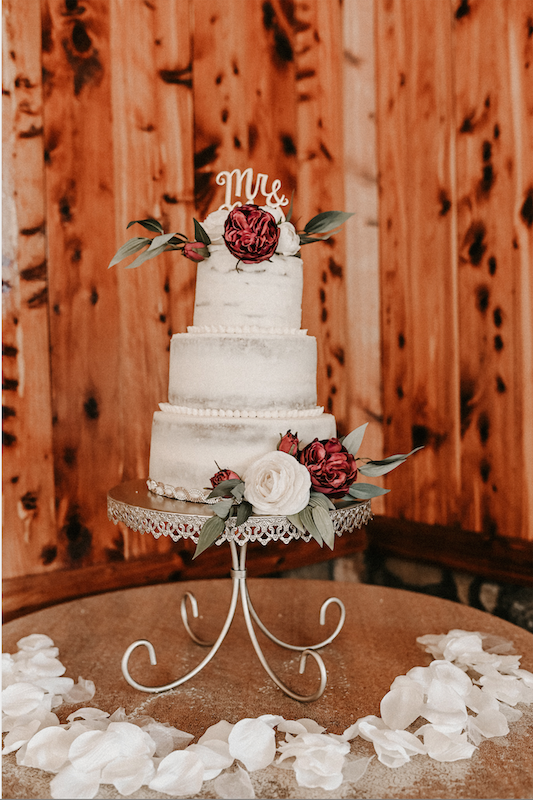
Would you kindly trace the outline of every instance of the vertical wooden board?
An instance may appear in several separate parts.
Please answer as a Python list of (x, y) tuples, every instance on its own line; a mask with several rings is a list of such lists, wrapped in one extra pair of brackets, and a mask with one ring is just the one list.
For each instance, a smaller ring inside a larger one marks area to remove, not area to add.
[[(344, 144), (345, 208), (354, 212), (354, 216), (346, 225), (346, 300), (349, 311), (346, 335), (348, 413), (348, 428), (352, 429), (361, 424), (368, 423), (364, 441), (364, 452), (375, 458), (383, 457), (383, 423), (381, 385), (380, 275), (379, 270), (377, 166), (375, 110), (376, 106), (374, 12), (374, 0), (348, 0), (343, 6), (344, 90)], [(377, 513), (384, 513), (384, 498), (375, 498), (372, 509)]]
[(3, 4), (3, 179), (4, 183), (3, 228), (3, 573), (6, 578), (37, 573), (52, 567), (56, 554), (48, 321), (48, 289), (45, 230), (41, 63), (41, 16), (39, 2), (19, 3), (12, 0)]
[[(297, 21), (295, 46), (297, 91), (298, 157), (298, 211), (301, 227), (318, 212), (330, 210), (344, 210), (343, 155), (343, 94), (342, 21), (340, 4), (296, 1), (295, 12)], [(305, 267), (303, 315), (304, 325), (318, 339), (318, 389), (319, 403), (336, 416), (339, 435), (348, 433), (347, 414), (345, 256), (345, 231), (323, 243), (305, 245), (302, 251)]]
[[(458, 218), (461, 395), (463, 440), (463, 480), (462, 517), (465, 527), (496, 535), (528, 538), (526, 477), (530, 469), (525, 462), (531, 451), (530, 430), (522, 426), (531, 419), (531, 406), (524, 408), (531, 395), (531, 278), (530, 274), (531, 226), (520, 212), (531, 193), (531, 139), (526, 147), (531, 116), (531, 78), (529, 100), (527, 96), (526, 50), (531, 27), (526, 10), (532, 4), (476, 0), (464, 14), (456, 4), (454, 40), (456, 54)], [(527, 117), (524, 104), (529, 107), (529, 122), (521, 129)]]
[(385, 506), (390, 514), (432, 523), (450, 524), (459, 521), (460, 464), (457, 319), (454, 232), (453, 131), (450, 10), (448, 0), (391, 3), (381, 0), (377, 4), (378, 143), (380, 174), (380, 231), (382, 294), (385, 452), (404, 452), (420, 444), (426, 449), (386, 477), (385, 485), (392, 489)]
[(194, 0), (194, 56), (193, 77), (195, 140), (195, 171), (196, 205), (201, 219), (224, 203), (224, 189), (216, 185), (214, 178), (221, 171), (253, 167), (255, 175), (259, 172), (269, 174), (270, 182), (277, 177), (282, 183), (281, 192), (289, 199), (296, 184), (296, 120), (294, 78), (294, 58), (292, 5), (276, 0), (267, 0), (263, 3), (238, 0), (228, 3), (223, 0)]
[(121, 543), (112, 541), (106, 515), (106, 490), (117, 482), (122, 466), (120, 405), (119, 322), (116, 285), (105, 281), (105, 263), (115, 244), (113, 184), (109, 27), (109, 3), (99, 0), (85, 5), (66, 4), (57, 0), (42, 0), (43, 56), (45, 105), (44, 116), (51, 323), (51, 359), (54, 425), (54, 451), (57, 499), (59, 560), (70, 568), (121, 556)]
[(533, 4), (528, 0), (522, 0), (510, 8), (508, 29), (510, 68), (510, 81), (512, 89), (512, 120), (515, 143), (514, 154), (517, 179), (514, 206), (514, 215), (518, 253), (520, 313), (521, 321), (517, 371), (521, 373), (519, 386), (521, 391), (521, 438), (523, 446), (520, 470), (522, 483), (523, 517), (522, 536), (527, 539), (533, 539)]
[[(188, 0), (178, 3), (166, 0), (157, 4), (123, 3), (118, 0), (112, 4), (111, 31), (114, 165), (116, 209), (116, 247), (132, 236), (152, 236), (141, 225), (125, 230), (129, 221), (154, 217), (161, 222), (166, 232), (178, 231), (193, 237), (193, 167), (191, 51)], [(108, 273), (112, 285), (111, 272), (115, 270), (118, 284), (120, 317), (120, 384), (123, 426), (124, 450), (121, 479), (147, 476), (152, 415), (159, 403), (168, 400), (168, 356), (170, 337), (192, 322), (195, 266), (178, 252), (163, 255), (133, 270), (125, 269), (123, 262)], [(170, 550), (173, 543), (164, 536), (158, 541), (124, 531), (123, 535), (129, 557), (143, 553)]]
[[(132, 235), (151, 235), (141, 227), (126, 229), (129, 220), (153, 217), (161, 221), (165, 231), (179, 231), (193, 237), (193, 149), (191, 51), (188, 0), (178, 3), (166, 0), (155, 5), (114, 3), (112, 7), (111, 46), (113, 62), (112, 83), (117, 247)], [(174, 251), (133, 270), (116, 266), (120, 309), (120, 378), (124, 443), (123, 480), (147, 476), (152, 415), (159, 403), (168, 399), (168, 355), (170, 336), (191, 324), (194, 292), (195, 266)], [(164, 536), (157, 540), (121, 529), (126, 557), (172, 549), (173, 543)]]

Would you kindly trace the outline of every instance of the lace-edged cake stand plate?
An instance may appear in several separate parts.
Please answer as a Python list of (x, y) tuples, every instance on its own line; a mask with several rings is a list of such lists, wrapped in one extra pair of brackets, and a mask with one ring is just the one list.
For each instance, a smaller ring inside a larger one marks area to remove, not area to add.
[[(240, 595), (246, 627), (255, 651), (262, 666), (277, 686), (291, 698), (304, 702), (314, 701), (323, 694), (327, 681), (327, 672), (321, 655), (317, 652), (335, 639), (343, 627), (346, 614), (344, 604), (334, 596), (325, 601), (320, 609), (319, 620), (321, 626), (325, 625), (327, 608), (336, 604), (340, 614), (336, 628), (328, 637), (314, 644), (303, 646), (289, 644), (274, 636), (261, 621), (254, 608), (248, 592), (246, 580), (246, 557), (247, 543), (257, 541), (264, 545), (271, 541), (281, 541), (288, 545), (292, 539), (302, 539), (307, 542), (312, 538), (310, 534), (300, 532), (286, 517), (253, 515), (242, 525), (237, 527), (234, 520), (228, 520), (224, 531), (215, 543), (219, 546), (228, 541), (231, 553), (232, 596), (229, 609), (220, 634), (215, 641), (205, 641), (195, 634), (189, 624), (188, 607), (189, 603), (193, 617), (198, 618), (198, 604), (193, 594), (187, 591), (181, 600), (181, 617), (187, 633), (196, 644), (209, 649), (208, 653), (194, 669), (176, 680), (163, 686), (146, 686), (135, 681), (130, 674), (128, 664), (132, 651), (141, 646), (147, 648), (152, 666), (157, 663), (154, 647), (147, 639), (138, 640), (128, 647), (122, 659), (122, 672), (128, 683), (140, 691), (156, 693), (173, 689), (191, 679), (205, 667), (218, 651), (231, 625)], [(119, 485), (108, 492), (107, 502), (108, 518), (117, 525), (120, 521), (133, 531), (152, 534), (156, 538), (167, 535), (174, 540), (189, 539), (196, 543), (203, 525), (215, 512), (212, 505), (175, 500), (158, 495), (148, 490), (145, 480), (133, 480)], [(254, 622), (264, 635), (283, 648), (301, 653), (299, 672), (303, 674), (309, 655), (316, 663), (320, 673), (320, 685), (312, 695), (301, 695), (286, 686), (268, 664), (256, 636)], [(365, 525), (372, 517), (370, 500), (340, 503), (330, 514), (336, 535), (350, 532)]]

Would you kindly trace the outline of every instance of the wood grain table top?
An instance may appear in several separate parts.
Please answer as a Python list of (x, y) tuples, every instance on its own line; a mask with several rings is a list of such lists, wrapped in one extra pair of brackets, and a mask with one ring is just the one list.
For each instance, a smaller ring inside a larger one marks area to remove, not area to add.
[[(379, 713), (379, 704), (395, 677), (418, 665), (427, 666), (432, 659), (416, 642), (418, 635), (446, 633), (453, 628), (492, 633), (511, 639), (525, 669), (533, 671), (533, 636), (524, 630), (476, 609), (429, 596), (388, 588), (349, 583), (295, 580), (255, 579), (248, 581), (250, 595), (258, 615), (275, 636), (298, 646), (322, 640), (336, 626), (339, 611), (333, 605), (328, 611), (324, 628), (319, 625), (320, 604), (334, 594), (344, 602), (348, 614), (339, 637), (321, 651), (328, 673), (328, 684), (322, 698), (307, 705), (289, 698), (276, 687), (260, 664), (250, 642), (240, 607), (221, 649), (203, 671), (186, 684), (163, 694), (144, 694), (129, 686), (121, 674), (121, 656), (135, 639), (149, 638), (157, 653), (157, 666), (150, 666), (147, 650), (140, 648), (130, 658), (131, 675), (141, 683), (162, 686), (195, 667), (207, 652), (189, 639), (180, 617), (180, 600), (185, 591), (193, 592), (199, 604), (199, 618), (190, 623), (199, 638), (215, 639), (221, 629), (230, 600), (230, 579), (159, 585), (106, 593), (58, 605), (15, 620), (3, 626), (4, 651), (15, 652), (18, 639), (33, 632), (47, 634), (54, 640), (68, 676), (89, 678), (96, 683), (96, 696), (87, 704), (112, 713), (122, 705), (128, 713), (141, 712), (198, 736), (222, 718), (230, 722), (267, 713), (279, 714), (290, 720), (309, 716), (333, 733), (340, 733), (362, 716)], [(354, 786), (344, 784), (328, 796), (372, 798), (528, 798), (533, 796), (533, 709), (523, 705), (523, 718), (511, 724), (508, 736), (483, 742), (470, 760), (443, 764), (419, 755), (399, 769), (389, 769), (374, 759), (364, 777)], [(281, 648), (258, 633), (263, 650), (274, 671), (296, 692), (313, 692), (318, 682), (318, 670), (311, 659), (303, 677), (298, 674), (299, 653)], [(16, 765), (15, 753), (4, 758), (4, 798), (47, 798), (50, 775)], [(272, 767), (250, 775), (258, 798), (316, 798), (324, 796), (323, 791), (298, 788), (292, 771)], [(98, 797), (121, 797), (112, 786), (101, 786)], [(166, 797), (143, 787), (135, 798)], [(75, 707), (64, 706), (58, 712), (62, 722)], [(372, 754), (372, 744), (361, 741), (361, 754)], [(199, 797), (214, 797), (207, 782)]]

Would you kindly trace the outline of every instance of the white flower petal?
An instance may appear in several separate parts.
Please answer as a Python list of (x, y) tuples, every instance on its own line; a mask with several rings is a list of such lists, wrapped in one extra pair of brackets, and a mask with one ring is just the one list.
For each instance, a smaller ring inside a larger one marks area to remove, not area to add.
[(265, 714), (259, 716), (258, 719), (259, 719), (267, 724), (271, 727), (276, 727), (281, 723), (285, 722), (284, 718), (281, 715)]
[(476, 747), (468, 742), (467, 737), (465, 733), (449, 735), (438, 730), (432, 725), (425, 726), (423, 735), (424, 743), (427, 749), (427, 754), (432, 758), (441, 762), (452, 762), (458, 760), (470, 758), (476, 749)]
[(455, 665), (446, 661), (437, 661), (432, 662), (429, 666), (429, 671), (431, 676), (439, 681), (443, 684), (449, 686), (454, 689), (460, 697), (465, 697), (470, 691), (472, 687), (472, 681), (464, 671)]
[(128, 796), (139, 790), (144, 785), (148, 785), (155, 775), (155, 767), (152, 758), (145, 756), (140, 757), (123, 757), (115, 759), (106, 765), (102, 771), (101, 782), (114, 785), (118, 792), (123, 795)]
[(422, 716), (443, 731), (450, 732), (461, 732), (466, 724), (467, 716), (466, 705), (463, 698), (459, 696), (453, 687), (437, 679), (433, 679), (428, 690), (427, 703), (422, 710)]
[(152, 721), (140, 727), (152, 738), (156, 745), (155, 756), (161, 758), (165, 757), (174, 750), (180, 749), (184, 749), (190, 742), (194, 738), (192, 734), (188, 734), (173, 727), (168, 724)]
[(92, 699), (95, 693), (95, 685), (93, 681), (84, 679), (80, 676), (78, 679), (78, 683), (74, 685), (72, 689), (64, 696), (64, 701), (67, 703), (76, 703), (85, 702)]
[(296, 721), (304, 726), (304, 727), (308, 733), (320, 733), (325, 732), (326, 728), (318, 724), (315, 720), (308, 718), (300, 718)]
[(277, 728), (279, 732), (284, 732), (296, 735), (299, 734), (308, 732), (307, 728), (300, 722), (288, 720), (284, 720), (283, 722), (278, 724)]
[(402, 730), (406, 728), (411, 724), (421, 715), (424, 696), (424, 691), (420, 685), (411, 681), (403, 686), (398, 686), (390, 691), (382, 698), (380, 706), (380, 711), (383, 721), (389, 728)]
[(222, 800), (252, 800), (256, 797), (250, 777), (248, 773), (237, 764), (237, 770), (233, 772), (224, 774), (216, 778), (214, 784), (214, 788), (217, 795)]
[(475, 717), (468, 717), (468, 733), (476, 745), (480, 742), (474, 740), (477, 738), (476, 734), (480, 734), (483, 738), (491, 738), (499, 736), (505, 736), (509, 731), (508, 722), (504, 714), (497, 710), (488, 710), (480, 713)]
[(17, 643), (18, 650), (23, 650), (31, 652), (52, 647), (54, 647), (54, 642), (49, 636), (42, 634), (32, 634), (22, 638)]
[(351, 783), (356, 783), (363, 777), (368, 767), (374, 756), (358, 758), (348, 755), (346, 757), (342, 772), (344, 781)]
[(201, 760), (204, 766), (204, 780), (210, 780), (216, 777), (225, 769), (229, 767), (233, 764), (234, 760), (230, 753), (228, 744), (220, 741), (215, 740), (204, 745), (200, 744), (191, 744), (186, 750), (197, 754)]
[(95, 708), (89, 707), (78, 709), (67, 716), (68, 723), (78, 719), (90, 720), (95, 719), (104, 719), (109, 718), (109, 713)]
[[(44, 677), (36, 676), (32, 678), (32, 684), (43, 689), (48, 693), (55, 695), (66, 695), (71, 690), (74, 685), (73, 679), (66, 677)], [(58, 705), (62, 704), (64, 698), (60, 697)]]
[(40, 727), (40, 723), (38, 719), (27, 719), (27, 720), (24, 724), (14, 726), (4, 739), (4, 746), (1, 753), (4, 755), (18, 750), (31, 739)]
[(50, 784), (50, 789), (51, 795), (54, 800), (72, 800), (73, 797), (77, 800), (90, 800), (95, 797), (99, 790), (100, 778), (100, 770), (89, 772), (78, 771), (72, 764), (68, 764), (55, 775)]
[(69, 749), (73, 741), (77, 736), (76, 732), (62, 727), (48, 727), (37, 732), (28, 743), (24, 756), (18, 763), (23, 766), (32, 767), (49, 772), (58, 772), (67, 762), (69, 755)]
[(242, 762), (249, 771), (265, 768), (273, 762), (276, 751), (275, 732), (269, 725), (258, 719), (245, 718), (236, 723), (229, 735), (228, 740), (231, 755)]
[(2, 691), (2, 706), (3, 712), (11, 716), (17, 716), (30, 713), (41, 705), (45, 695), (44, 690), (27, 682), (20, 682), (12, 684)]
[(234, 726), (225, 720), (222, 720), (217, 723), (209, 727), (201, 737), (199, 738), (198, 743), (203, 744), (210, 740), (219, 740), (227, 742), (230, 734)]
[(190, 796), (198, 793), (202, 787), (204, 770), (202, 761), (195, 753), (186, 750), (172, 752), (159, 763), (155, 777), (148, 784), (153, 791), (163, 792), (177, 797)]

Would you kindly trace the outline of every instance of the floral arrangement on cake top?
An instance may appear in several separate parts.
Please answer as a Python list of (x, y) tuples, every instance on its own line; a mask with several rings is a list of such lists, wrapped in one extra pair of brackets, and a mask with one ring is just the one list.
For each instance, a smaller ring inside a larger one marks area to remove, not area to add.
[(273, 255), (299, 256), (302, 245), (325, 240), (331, 237), (352, 214), (341, 211), (329, 211), (316, 214), (300, 232), (290, 221), (292, 214), (292, 202), (286, 217), (281, 207), (260, 206), (248, 202), (228, 210), (223, 208), (209, 214), (202, 225), (194, 218), (194, 240), (190, 240), (183, 234), (177, 232), (165, 234), (162, 226), (156, 219), (131, 220), (127, 228), (137, 223), (157, 235), (153, 237), (134, 237), (121, 246), (109, 264), (112, 267), (129, 256), (142, 251), (126, 268), (135, 268), (166, 251), (178, 250), (187, 258), (195, 262), (200, 262), (210, 257), (209, 246), (224, 245), (237, 260), (237, 270), (239, 263), (252, 264), (269, 260)]
[(241, 525), (253, 514), (284, 516), (300, 531), (309, 533), (322, 547), (324, 543), (333, 550), (335, 535), (330, 512), (337, 509), (333, 501), (365, 500), (385, 494), (390, 490), (366, 483), (356, 483), (359, 474), (369, 477), (379, 477), (393, 470), (421, 447), (417, 447), (409, 453), (393, 455), (381, 460), (357, 457), (368, 422), (341, 439), (314, 440), (301, 449), (298, 436), (290, 431), (281, 436), (276, 450), (266, 454), (250, 465), (242, 477), (230, 469), (219, 469), (210, 480), (213, 488), (207, 500), (221, 498), (213, 506), (215, 513), (202, 526), (194, 557), (212, 545), (224, 531), (226, 522), (230, 517), (235, 517), (236, 525)]

